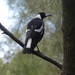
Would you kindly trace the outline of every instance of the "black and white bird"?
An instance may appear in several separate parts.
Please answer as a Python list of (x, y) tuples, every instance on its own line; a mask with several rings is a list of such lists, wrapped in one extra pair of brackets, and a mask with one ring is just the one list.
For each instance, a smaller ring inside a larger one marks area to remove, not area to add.
[(38, 15), (28, 23), (26, 31), (26, 36), (24, 48), (22, 53), (25, 54), (27, 53), (30, 54), (33, 52), (35, 47), (37, 46), (38, 49), (37, 43), (38, 45), (38, 42), (40, 42), (44, 34), (44, 25), (43, 20), (46, 16), (47, 17), (52, 15), (47, 15), (43, 12), (39, 13), (38, 14)]

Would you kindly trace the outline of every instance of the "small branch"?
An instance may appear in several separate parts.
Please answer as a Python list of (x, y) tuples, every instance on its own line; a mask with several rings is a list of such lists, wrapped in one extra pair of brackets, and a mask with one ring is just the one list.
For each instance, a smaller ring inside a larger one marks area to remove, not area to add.
[[(33, 54), (49, 62), (55, 65), (61, 70), (62, 68), (62, 64), (61, 64), (55, 60), (52, 59), (46, 56), (42, 53), (38, 51), (33, 51)], [(0, 23), (0, 28), (4, 33), (10, 37), (21, 46), (24, 47), (24, 44), (18, 39), (10, 32)]]
[(43, 59), (53, 64), (59, 68), (60, 69), (62, 69), (62, 64), (61, 64), (55, 60), (52, 59), (46, 56), (42, 53), (38, 51), (35, 51), (32, 53)]

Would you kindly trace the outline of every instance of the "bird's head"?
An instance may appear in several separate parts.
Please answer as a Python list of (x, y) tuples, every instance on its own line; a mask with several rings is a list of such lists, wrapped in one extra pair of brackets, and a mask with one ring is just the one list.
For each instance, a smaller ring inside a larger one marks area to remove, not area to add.
[(37, 18), (44, 19), (46, 17), (51, 16), (53, 15), (48, 15), (43, 12), (39, 12), (41, 13), (37, 13), (39, 14), (35, 17)]

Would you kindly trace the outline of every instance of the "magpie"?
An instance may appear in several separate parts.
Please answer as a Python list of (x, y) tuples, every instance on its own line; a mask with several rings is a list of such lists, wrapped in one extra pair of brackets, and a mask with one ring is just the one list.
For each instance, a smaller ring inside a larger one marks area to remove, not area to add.
[(24, 54), (28, 53), (29, 54), (33, 53), (35, 47), (37, 47), (37, 48), (39, 52), (39, 49), (37, 45), (39, 41), (40, 42), (44, 34), (44, 25), (43, 20), (46, 16), (47, 17), (52, 15), (48, 15), (43, 12), (41, 12), (37, 14), (37, 16), (28, 23), (26, 31), (26, 36), (24, 48), (22, 52)]

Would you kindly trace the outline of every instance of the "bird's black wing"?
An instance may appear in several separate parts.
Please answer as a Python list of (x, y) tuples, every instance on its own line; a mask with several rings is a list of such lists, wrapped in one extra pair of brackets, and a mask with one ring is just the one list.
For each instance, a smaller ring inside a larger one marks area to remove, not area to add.
[(31, 21), (29, 23), (27, 27), (26, 34), (26, 38), (30, 38), (30, 37), (34, 39), (35, 38), (39, 36), (39, 35), (43, 33), (40, 32), (42, 32), (44, 28), (43, 21), (40, 19), (36, 18)]

